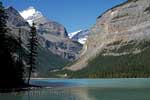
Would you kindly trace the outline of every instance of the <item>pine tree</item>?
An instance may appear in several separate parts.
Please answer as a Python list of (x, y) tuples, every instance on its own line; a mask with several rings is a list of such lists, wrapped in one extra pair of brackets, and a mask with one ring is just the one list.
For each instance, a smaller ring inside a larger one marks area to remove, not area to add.
[(1, 45), (3, 45), (3, 42), (5, 42), (5, 33), (7, 32), (6, 23), (6, 19), (7, 17), (4, 11), (4, 8), (1, 1), (0, 2), (0, 43), (1, 43), (0, 46), (3, 47)]
[(23, 81), (23, 79), (21, 75), (20, 77), (20, 73), (22, 74), (22, 71), (19, 70), (21, 72), (18, 73), (18, 69), (19, 67), (17, 65), (17, 61), (15, 59), (14, 55), (17, 54), (18, 45), (18, 41), (12, 37), (9, 33), (9, 29), (8, 29), (6, 24), (7, 16), (5, 12), (5, 10), (2, 4), (2, 2), (0, 2), (0, 86), (1, 90), (3, 88), (12, 88), (17, 87), (21, 85), (22, 85)]
[(28, 81), (28, 86), (29, 84), (32, 72), (34, 72), (36, 68), (35, 66), (36, 66), (37, 51), (38, 43), (37, 38), (37, 34), (35, 25), (33, 22), (33, 26), (32, 24), (31, 29), (29, 37), (28, 50), (29, 50), (28, 59), (29, 70)]
[(24, 76), (24, 71), (25, 65), (23, 63), (23, 49), (22, 45), (21, 32), (21, 28), (19, 28), (19, 32), (18, 41), (18, 47), (17, 51), (18, 57), (16, 63), (16, 70), (18, 79), (22, 79)]

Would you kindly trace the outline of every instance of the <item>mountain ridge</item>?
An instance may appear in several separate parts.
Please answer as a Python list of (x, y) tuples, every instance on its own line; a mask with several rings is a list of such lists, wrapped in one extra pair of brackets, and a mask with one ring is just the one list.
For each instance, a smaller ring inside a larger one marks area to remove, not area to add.
[(41, 12), (37, 10), (33, 7), (30, 7), (22, 11), (20, 11), (20, 13), (25, 20), (29, 22), (29, 24), (33, 23), (33, 21), (36, 25), (38, 33), (40, 39), (39, 40), (41, 41), (39, 41), (42, 45), (53, 53), (62, 57), (63, 58), (67, 59), (72, 61), (78, 59), (80, 52), (81, 48), (82, 50), (82, 45), (79, 43), (75, 42), (70, 39), (69, 39), (67, 30), (66, 29), (64, 26), (57, 22), (50, 20), (44, 16)]
[[(150, 0), (129, 0), (129, 1), (114, 7), (113, 8), (108, 10), (99, 17), (98, 18), (96, 23), (90, 30), (90, 34), (88, 38), (87, 43), (83, 46), (88, 48), (87, 49), (83, 56), (71, 66), (66, 68), (67, 69), (72, 71), (76, 71), (81, 70), (87, 67), (90, 61), (99, 55), (103, 57), (110, 56), (122, 56), (130, 54), (134, 55), (139, 54), (146, 48), (148, 48), (148, 45), (146, 45), (141, 48), (138, 47), (138, 43), (139, 44), (144, 41), (149, 41), (150, 39), (150, 32), (149, 28), (150, 26), (149, 21), (150, 14), (147, 9), (150, 8), (149, 3), (150, 5)], [(91, 65), (91, 69), (92, 71), (92, 67)]]
[[(81, 48), (82, 50), (82, 45), (81, 45), (78, 43), (76, 43), (69, 39), (68, 35), (67, 37), (67, 33), (66, 28), (59, 24), (60, 23), (54, 22), (48, 21), (48, 22), (40, 24), (41, 23), (36, 23), (37, 30), (37, 34), (39, 42), (37, 64), (37, 70), (35, 76), (42, 77), (48, 77), (48, 74), (50, 70), (54, 70), (55, 69), (59, 70), (63, 68), (65, 65), (74, 60), (77, 59), (78, 54), (80, 50)], [(27, 53), (28, 50), (27, 49), (28, 38), (30, 30), (30, 25), (19, 13), (16, 9), (12, 7), (9, 7), (5, 9), (6, 14), (8, 15), (7, 22), (7, 27), (11, 28), (9, 29), (11, 30), (9, 35), (14, 36), (12, 37), (18, 38), (19, 34), (19, 29), (21, 32), (21, 38), (23, 42), (22, 47), (23, 45), (24, 52), (23, 54)], [(60, 41), (50, 41), (54, 38), (52, 37), (57, 38), (55, 39)], [(64, 51), (66, 54), (64, 57)], [(47, 35), (44, 37), (43, 34)], [(66, 50), (68, 51), (65, 52), (65, 49)], [(46, 38), (45, 37), (48, 37), (48, 39)], [(64, 44), (60, 44), (63, 43), (64, 41)], [(66, 46), (67, 48), (67, 49), (65, 48)]]

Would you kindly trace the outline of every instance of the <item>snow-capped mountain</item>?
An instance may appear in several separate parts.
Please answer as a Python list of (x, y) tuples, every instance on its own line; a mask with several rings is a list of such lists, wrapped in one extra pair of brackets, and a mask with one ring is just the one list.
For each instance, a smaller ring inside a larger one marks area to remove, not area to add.
[(31, 25), (32, 23), (37, 21), (38, 20), (42, 18), (46, 19), (42, 14), (41, 12), (36, 10), (35, 8), (31, 6), (31, 7), (28, 8), (22, 11), (20, 11), (20, 15)]
[(70, 38), (75, 41), (77, 41), (82, 44), (86, 44), (85, 43), (87, 39), (89, 34), (89, 30), (87, 29), (85, 30), (81, 30), (71, 33), (69, 33), (69, 38)]
[[(68, 34), (66, 28), (62, 25), (57, 22), (50, 20), (43, 20), (47, 22), (44, 22), (40, 19), (46, 19), (40, 12), (31, 7), (19, 13), (16, 9), (12, 7), (9, 7), (5, 9), (5, 12), (8, 17), (6, 21), (7, 23), (7, 28), (8, 26), (11, 31), (10, 30), (9, 35), (17, 39), (18, 39), (18, 36), (21, 36), (23, 49), (25, 52), (28, 51), (27, 45), (30, 31), (30, 26), (28, 22), (33, 21), (36, 23), (37, 29), (38, 44), (39, 44), (37, 52), (38, 52), (37, 67), (36, 73), (37, 71), (38, 76), (43, 77), (43, 76), (47, 76), (50, 70), (58, 69), (63, 68), (66, 64), (79, 58), (82, 47), (82, 45), (78, 43), (71, 40), (68, 36)], [(24, 60), (24, 63), (26, 63), (26, 60)], [(21, 35), (20, 33), (21, 30)], [(23, 55), (24, 57), (24, 52)]]
[[(19, 12), (22, 17), (23, 17), (31, 26), (33, 22), (36, 23), (36, 24), (38, 28), (38, 29), (42, 26), (38, 26), (42, 24), (43, 25), (48, 22), (53, 23), (54, 24), (53, 25), (49, 25), (48, 28), (50, 26), (54, 26), (54, 25), (55, 23), (56, 24), (58, 23), (49, 20), (39, 11), (35, 9), (35, 8), (31, 6), (31, 7), (28, 8), (24, 10)], [(90, 30), (81, 30), (68, 34), (69, 38), (75, 41), (77, 41), (82, 44), (84, 44), (87, 39), (89, 31)], [(55, 25), (55, 26), (57, 26), (59, 25)]]
[(61, 24), (52, 20), (50, 20), (46, 17), (39, 11), (37, 10), (33, 7), (30, 7), (20, 12), (20, 14), (30, 25), (34, 22), (36, 25), (39, 39), (39, 43), (45, 48), (46, 48), (52, 52), (54, 54), (61, 56), (63, 58), (70, 60), (76, 60), (79, 56), (79, 52), (82, 48), (82, 46), (81, 44), (74, 41), (69, 38), (68, 35), (66, 28)]
[(80, 31), (76, 31), (68, 34), (69, 38), (71, 38), (83, 30), (78, 30)]

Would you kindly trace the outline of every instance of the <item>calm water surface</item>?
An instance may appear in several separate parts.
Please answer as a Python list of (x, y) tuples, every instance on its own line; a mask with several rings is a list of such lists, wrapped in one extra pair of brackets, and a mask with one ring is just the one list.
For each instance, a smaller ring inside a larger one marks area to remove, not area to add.
[(32, 80), (31, 84), (41, 85), (49, 87), (49, 88), (38, 89), (34, 89), (29, 91), (21, 92), (15, 92), (11, 93), (3, 94), (0, 95), (0, 100), (150, 100), (150, 79), (142, 78), (144, 79), (68, 79), (54, 79), (36, 80)]

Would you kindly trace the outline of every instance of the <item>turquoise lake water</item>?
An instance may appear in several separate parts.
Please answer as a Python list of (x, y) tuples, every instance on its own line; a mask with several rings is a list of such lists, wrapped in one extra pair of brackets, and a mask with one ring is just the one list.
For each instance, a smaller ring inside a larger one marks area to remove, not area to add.
[(38, 89), (34, 89), (29, 91), (19, 92), (15, 92), (11, 93), (3, 94), (0, 95), (0, 100), (150, 100), (150, 79), (148, 78), (143, 78), (138, 79), (54, 79), (36, 80), (32, 80), (31, 84), (38, 85), (46, 86), (47, 88)]

